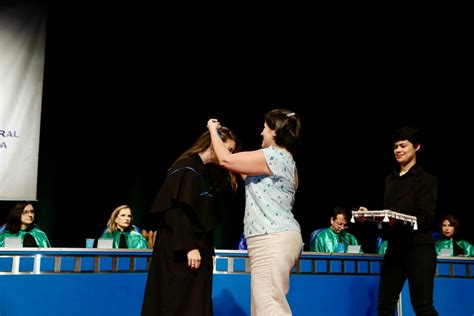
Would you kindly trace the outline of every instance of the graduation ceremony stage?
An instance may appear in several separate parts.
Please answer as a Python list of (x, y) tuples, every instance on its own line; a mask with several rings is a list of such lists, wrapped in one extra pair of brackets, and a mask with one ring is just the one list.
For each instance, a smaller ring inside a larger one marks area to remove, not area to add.
[[(23, 248), (17, 249), (1, 249), (0, 254), (0, 316), (77, 315), (139, 315), (145, 286), (148, 265), (151, 257), (151, 250), (56, 248)], [(381, 259), (380, 255), (325, 254), (304, 252), (292, 273), (288, 298), (294, 315), (376, 315), (376, 301)], [(214, 272), (213, 297), (215, 315), (250, 315), (250, 278), (247, 252), (235, 250), (218, 250)], [(435, 305), (440, 315), (474, 315), (474, 302), (471, 297), (474, 292), (474, 258), (448, 257), (439, 257), (434, 292)], [(398, 306), (400, 315), (414, 315), (410, 302), (407, 285), (405, 285)]]

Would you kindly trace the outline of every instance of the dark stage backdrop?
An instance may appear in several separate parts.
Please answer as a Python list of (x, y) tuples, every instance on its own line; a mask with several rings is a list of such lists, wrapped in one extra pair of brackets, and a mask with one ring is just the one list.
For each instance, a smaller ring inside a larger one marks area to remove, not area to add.
[[(468, 95), (465, 83), (413, 60), (409, 64), (401, 57), (389, 61), (378, 55), (365, 55), (358, 51), (337, 50), (324, 38), (310, 44), (298, 31), (276, 23), (269, 29), (243, 29), (225, 24), (219, 26), (204, 22), (185, 26), (183, 19), (165, 23), (145, 8), (68, 8), (56, 4), (49, 9), (40, 145), (38, 188), (38, 217), (40, 225), (48, 234), (54, 247), (83, 247), (86, 238), (98, 238), (114, 208), (121, 204), (131, 204), (137, 226), (147, 227), (145, 217), (171, 163), (206, 130), (207, 119), (214, 117), (235, 131), (242, 141), (244, 151), (260, 148), (264, 113), (272, 108), (285, 107), (296, 110), (303, 120), (304, 140), (295, 156), (300, 176), (300, 187), (296, 197), (295, 214), (302, 227), (305, 244), (312, 230), (329, 225), (329, 213), (338, 204), (349, 209), (363, 205), (373, 209), (381, 208), (384, 178), (394, 166), (390, 135), (394, 128), (406, 124), (418, 125), (427, 137), (418, 159), (428, 170), (439, 177), (439, 214), (452, 213), (458, 216), (470, 241), (474, 243), (474, 236), (470, 226), (473, 221), (471, 183), (473, 175), (470, 153), (471, 122), (465, 112), (456, 110)], [(243, 197), (241, 190), (227, 202), (221, 202), (218, 247), (234, 248), (242, 231)], [(355, 226), (350, 228), (363, 243), (365, 252), (373, 250), (376, 232), (371, 228)], [(2, 203), (2, 215), (5, 219), (10, 203)]]
[[(311, 106), (317, 108), (318, 100), (309, 99), (302, 101), (269, 96), (255, 102), (256, 96), (243, 93), (238, 98), (249, 98), (246, 102), (255, 105), (251, 107), (235, 104), (234, 97), (222, 100), (223, 106), (212, 106), (197, 96), (191, 109), (184, 109), (182, 100), (170, 101), (157, 113), (151, 108), (157, 104), (143, 106), (135, 104), (115, 106), (121, 99), (117, 98), (110, 105), (91, 103), (66, 109), (53, 103), (45, 103), (41, 137), (38, 194), (38, 213), (40, 224), (48, 233), (54, 246), (82, 246), (85, 238), (98, 236), (104, 228), (109, 215), (118, 204), (132, 205), (137, 226), (146, 226), (145, 216), (164, 178), (167, 169), (177, 156), (190, 145), (206, 128), (207, 118), (216, 117), (235, 131), (242, 140), (244, 151), (260, 147), (263, 112), (273, 107), (290, 107), (302, 116), (305, 131), (303, 143), (295, 154), (300, 176), (300, 187), (296, 196), (295, 213), (302, 227), (305, 242), (313, 229), (328, 225), (328, 217), (333, 207), (339, 204), (349, 208), (365, 205), (373, 209), (381, 208), (384, 178), (394, 165), (389, 136), (398, 119), (369, 119), (356, 113), (340, 113), (316, 114)], [(453, 153), (464, 146), (465, 136), (462, 128), (450, 130), (420, 121), (428, 138), (420, 155), (420, 161), (434, 174), (438, 175), (440, 184), (439, 214), (450, 212), (457, 214), (466, 230), (472, 220), (469, 181), (472, 174), (469, 157), (461, 153)], [(220, 226), (218, 244), (223, 248), (234, 248), (242, 229), (243, 193), (239, 191), (235, 196), (226, 194), (232, 201), (221, 203), (220, 215), (225, 226)], [(351, 229), (368, 248), (372, 247), (375, 231), (354, 225)], [(472, 233), (467, 229), (468, 236), (472, 239)], [(95, 107), (101, 107), (100, 113)]]

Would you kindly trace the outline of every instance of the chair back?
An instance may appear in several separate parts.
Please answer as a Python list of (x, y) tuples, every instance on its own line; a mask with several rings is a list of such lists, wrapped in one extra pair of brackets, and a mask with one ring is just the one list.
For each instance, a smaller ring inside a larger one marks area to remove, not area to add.
[(382, 237), (378, 236), (380, 237), (377, 237), (376, 241), (376, 245), (375, 250), (377, 254), (379, 250), (381, 245), (382, 244), (384, 240), (383, 241)]
[(245, 234), (241, 234), (238, 245), (237, 246), (238, 250), (247, 250), (247, 246), (246, 239), (244, 235)]
[(326, 228), (320, 228), (315, 230), (311, 233), (309, 243), (310, 245), (313, 239), (314, 241), (315, 236), (320, 232)]
[(156, 239), (157, 235), (157, 230), (153, 231), (154, 230), (146, 231), (144, 228), (141, 232), (142, 236), (144, 237), (147, 242), (149, 248), (153, 250)]

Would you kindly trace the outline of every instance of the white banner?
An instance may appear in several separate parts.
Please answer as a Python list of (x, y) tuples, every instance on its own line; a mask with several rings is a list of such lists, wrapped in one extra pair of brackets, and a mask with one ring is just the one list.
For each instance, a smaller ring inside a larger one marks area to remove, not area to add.
[(41, 109), (43, 82), (47, 10), (44, 4), (38, 4), (33, 1), (7, 1), (0, 5), (0, 200), (36, 200), (38, 164)]

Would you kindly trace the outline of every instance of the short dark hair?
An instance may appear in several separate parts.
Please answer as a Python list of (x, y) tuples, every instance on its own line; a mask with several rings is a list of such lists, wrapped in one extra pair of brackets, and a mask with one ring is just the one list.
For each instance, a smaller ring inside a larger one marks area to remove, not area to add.
[(276, 135), (274, 139), (276, 144), (280, 146), (284, 147), (291, 152), (297, 144), (298, 145), (300, 141), (302, 132), (302, 127), (300, 119), (297, 113), (288, 109), (275, 109), (268, 112), (264, 115), (264, 119), (268, 127), (275, 132)]
[(409, 126), (399, 127), (393, 134), (392, 137), (392, 142), (394, 143), (399, 141), (406, 140), (410, 141), (414, 146), (421, 144), (422, 139), (421, 138), (421, 134), (419, 130), (417, 128)]
[(342, 215), (346, 221), (348, 220), (347, 216), (348, 217), (344, 207), (338, 206), (337, 206), (333, 209), (333, 213), (332, 216), (333, 220), (336, 220), (338, 215)]

